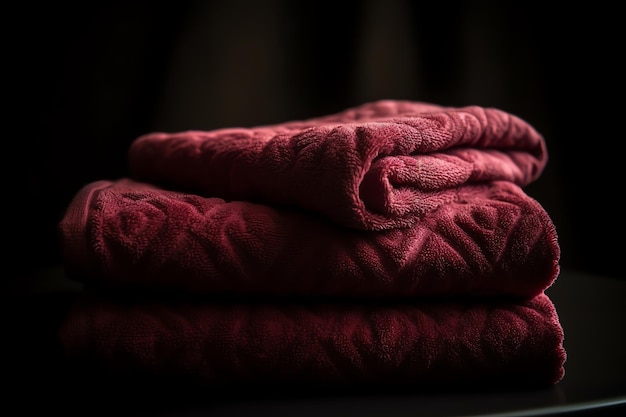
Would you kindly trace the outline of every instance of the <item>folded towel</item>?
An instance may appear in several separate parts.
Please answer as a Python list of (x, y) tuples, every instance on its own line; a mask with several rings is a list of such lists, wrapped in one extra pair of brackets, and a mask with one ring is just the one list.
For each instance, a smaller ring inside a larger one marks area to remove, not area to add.
[(456, 189), (461, 185), (485, 181), (505, 180), (524, 187), (539, 176), (547, 161), (546, 145), (542, 136), (524, 120), (500, 110), (475, 106), (454, 108), (419, 102), (384, 100), (361, 105), (333, 115), (253, 128), (229, 128), (210, 131), (188, 131), (176, 133), (151, 133), (138, 138), (130, 145), (129, 166), (134, 179), (228, 200), (243, 200), (295, 206), (318, 213), (342, 225), (357, 229), (378, 230), (410, 226), (422, 216), (459, 197)]
[(563, 332), (553, 304), (544, 292), (559, 275), (560, 250), (554, 225), (543, 207), (521, 189), (539, 176), (548, 158), (543, 138), (524, 121), (503, 111), (478, 107), (452, 108), (417, 102), (387, 100), (369, 103), (333, 115), (261, 127), (146, 134), (132, 143), (129, 152), (130, 177), (112, 181), (102, 180), (85, 185), (73, 199), (59, 225), (65, 270), (70, 277), (87, 284), (63, 322), (58, 335), (69, 358), (99, 363), (114, 373), (184, 378), (213, 383), (319, 382), (444, 384), (551, 385), (564, 376)]
[(244, 294), (410, 298), (417, 296), (510, 296), (533, 297), (549, 287), (558, 275), (560, 251), (554, 226), (544, 209), (512, 182), (502, 181), (460, 186), (454, 190), (456, 198), (426, 215), (411, 227), (377, 232), (348, 229), (298, 211), (241, 201), (228, 201), (169, 190), (128, 179), (114, 181), (98, 181), (85, 186), (72, 201), (60, 225), (66, 272), (75, 279), (110, 288), (171, 290), (197, 294)]
[(70, 311), (59, 333), (64, 350), (72, 360), (97, 363), (115, 375), (145, 375), (208, 383), (271, 383), (275, 382), (336, 383), (412, 383), (426, 385), (472, 384), (546, 386), (558, 382), (564, 375), (563, 331), (551, 300), (544, 294), (519, 302), (438, 302), (373, 304), (363, 303), (303, 303), (296, 300), (267, 303), (250, 303), (148, 300), (136, 298), (122, 299), (85, 292)]

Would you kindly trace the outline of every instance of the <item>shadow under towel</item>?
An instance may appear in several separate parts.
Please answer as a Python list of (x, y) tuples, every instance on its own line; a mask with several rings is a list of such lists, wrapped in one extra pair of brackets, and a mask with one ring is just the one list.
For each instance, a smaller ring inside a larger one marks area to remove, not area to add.
[(173, 380), (217, 384), (244, 383), (410, 383), (427, 386), (473, 384), (540, 387), (557, 383), (564, 375), (563, 331), (552, 303), (544, 293), (524, 301), (459, 302), (365, 303), (301, 303), (296, 301), (245, 303), (232, 303), (122, 299), (85, 292), (70, 311), (61, 329), (60, 336), (65, 352), (75, 360), (87, 364), (96, 362), (114, 375), (144, 375)]
[(549, 287), (558, 275), (560, 251), (554, 226), (544, 209), (512, 182), (500, 181), (462, 186), (454, 190), (456, 198), (426, 215), (411, 227), (377, 232), (346, 229), (298, 211), (241, 201), (228, 201), (162, 189), (150, 184), (123, 179), (118, 181), (98, 181), (84, 187), (71, 203), (60, 225), (66, 273), (73, 279), (110, 288), (177, 291), (195, 294), (279, 295), (411, 298), (418, 296), (471, 297), (500, 296), (533, 297)]
[(537, 178), (548, 162), (544, 138), (525, 121), (501, 110), (474, 106), (451, 108), (421, 102), (381, 100), (322, 117), (252, 128), (228, 128), (209, 131), (189, 131), (174, 133), (150, 133), (136, 139), (131, 145), (128, 157), (132, 178), (225, 200), (241, 200), (290, 205), (321, 214), (339, 224), (357, 229), (380, 230), (410, 226), (427, 213), (458, 198), (457, 188), (470, 183), (501, 180), (509, 181), (523, 187)]

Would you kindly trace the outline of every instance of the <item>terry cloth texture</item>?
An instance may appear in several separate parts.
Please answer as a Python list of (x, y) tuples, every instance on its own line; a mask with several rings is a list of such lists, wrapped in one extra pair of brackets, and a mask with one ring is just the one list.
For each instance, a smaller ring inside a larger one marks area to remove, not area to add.
[(408, 226), (445, 203), (456, 200), (459, 187), (478, 182), (502, 180), (525, 186), (538, 177), (547, 162), (546, 142), (528, 123), (506, 112), (474, 106), (456, 109), (415, 102), (386, 100), (367, 104), (334, 115), (297, 122), (253, 128), (230, 128), (206, 132), (154, 133), (138, 138), (130, 147), (129, 166), (137, 179), (195, 191), (207, 196), (290, 205), (319, 213), (340, 224), (357, 229), (378, 230)]
[(111, 369), (172, 377), (192, 377), (204, 382), (328, 382), (489, 383), (496, 385), (551, 385), (564, 376), (563, 332), (555, 308), (544, 291), (558, 278), (560, 251), (556, 230), (546, 210), (522, 189), (538, 178), (548, 161), (544, 138), (524, 120), (500, 110), (477, 107), (452, 108), (417, 102), (382, 100), (318, 118), (260, 127), (145, 134), (132, 143), (129, 150), (130, 177), (89, 183), (76, 193), (59, 225), (67, 275), (86, 286), (58, 333), (69, 358), (102, 362)]

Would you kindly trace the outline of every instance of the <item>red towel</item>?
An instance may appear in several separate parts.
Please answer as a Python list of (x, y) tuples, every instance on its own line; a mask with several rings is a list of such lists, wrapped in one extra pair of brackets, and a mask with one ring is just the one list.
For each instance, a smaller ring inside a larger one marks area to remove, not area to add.
[(253, 128), (230, 128), (211, 131), (190, 131), (175, 133), (151, 133), (137, 139), (129, 149), (129, 165), (134, 178), (212, 197), (291, 205), (318, 213), (340, 224), (357, 229), (380, 230), (412, 225), (422, 216), (447, 202), (457, 201), (457, 187), (476, 182), (502, 180), (525, 186), (538, 177), (546, 164), (547, 156), (544, 139), (534, 128), (520, 118), (500, 110), (475, 106), (452, 108), (417, 102), (385, 100), (366, 104), (329, 116)]
[(298, 211), (241, 201), (227, 201), (162, 189), (152, 185), (125, 179), (114, 182), (101, 181), (90, 184), (77, 194), (61, 223), (66, 271), (76, 279), (109, 287), (172, 290), (197, 294), (210, 293), (407, 298), (418, 296), (535, 296), (551, 285), (559, 271), (559, 247), (554, 226), (544, 209), (513, 183), (500, 181), (455, 188), (457, 198), (425, 216), (411, 227), (377, 232), (346, 229)]
[(73, 358), (97, 362), (114, 374), (134, 374), (210, 383), (380, 383), (412, 383), (430, 386), (464, 384), (547, 386), (563, 378), (566, 354), (563, 348), (563, 331), (552, 303), (544, 293), (526, 301), (388, 303), (303, 303), (296, 300), (270, 303), (167, 302), (136, 299), (118, 300), (85, 293), (69, 313), (60, 333), (65, 352)]
[(564, 377), (563, 332), (553, 305), (544, 292), (558, 277), (560, 250), (554, 225), (543, 207), (521, 189), (539, 176), (547, 161), (544, 139), (524, 121), (503, 111), (472, 106), (458, 109), (405, 101), (378, 101), (325, 117), (270, 126), (144, 135), (132, 143), (128, 156), (132, 177), (88, 184), (76, 194), (59, 225), (67, 275), (88, 284), (59, 330), (64, 349), (70, 358), (90, 359), (116, 371), (215, 382), (386, 382), (434, 384), (550, 385)]

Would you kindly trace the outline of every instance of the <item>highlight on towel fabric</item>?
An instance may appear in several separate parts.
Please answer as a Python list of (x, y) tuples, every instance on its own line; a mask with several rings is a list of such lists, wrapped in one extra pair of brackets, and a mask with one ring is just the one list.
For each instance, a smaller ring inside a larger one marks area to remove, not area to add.
[(130, 171), (135, 179), (212, 197), (296, 206), (322, 215), (341, 225), (362, 230), (379, 230), (410, 226), (423, 216), (456, 197), (452, 190), (467, 184), (499, 180), (508, 181), (524, 187), (539, 177), (547, 162), (545, 139), (529, 124), (520, 118), (498, 109), (470, 106), (459, 108), (443, 107), (428, 103), (392, 100), (380, 100), (348, 109), (333, 115), (252, 128), (224, 128), (211, 131), (155, 132), (138, 137), (130, 146), (128, 157)]
[(563, 331), (553, 304), (545, 294), (520, 302), (452, 302), (371, 304), (365, 303), (304, 303), (286, 301), (281, 303), (234, 303), (170, 302), (143, 300), (123, 300), (86, 293), (74, 305), (60, 331), (61, 343), (68, 354), (83, 361), (96, 360), (113, 373), (132, 373), (162, 377), (191, 379), (205, 383), (253, 382), (359, 383), (376, 382), (430, 384), (486, 383), (504, 385), (550, 386), (563, 378), (566, 354), (563, 348)]
[(79, 280), (106, 287), (169, 290), (193, 293), (249, 294), (407, 298), (418, 296), (535, 296), (550, 286), (558, 275), (560, 251), (554, 226), (545, 210), (517, 186), (509, 182), (499, 181), (460, 187), (455, 190), (457, 197), (408, 228), (374, 232), (347, 229), (298, 211), (241, 201), (227, 201), (162, 189), (150, 184), (123, 179), (118, 181), (99, 181), (88, 185), (76, 195), (60, 225), (67, 273)]

